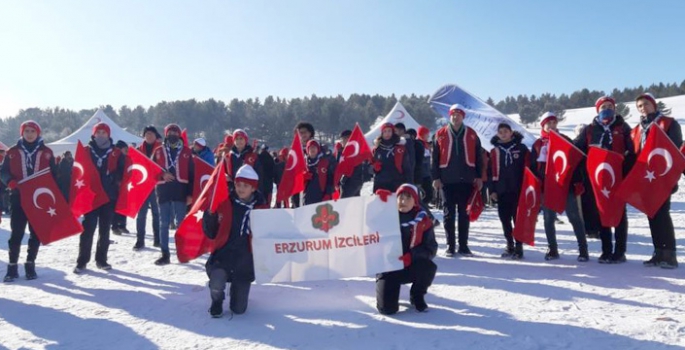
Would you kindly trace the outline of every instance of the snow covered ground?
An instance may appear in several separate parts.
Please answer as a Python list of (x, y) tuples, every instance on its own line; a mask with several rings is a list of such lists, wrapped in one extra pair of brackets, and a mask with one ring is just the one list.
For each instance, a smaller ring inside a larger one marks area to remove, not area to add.
[[(373, 278), (288, 284), (253, 285), (247, 314), (214, 320), (208, 316), (209, 299), (203, 258), (189, 264), (158, 267), (152, 263), (159, 256), (155, 248), (133, 253), (134, 235), (114, 236), (108, 260), (115, 268), (107, 273), (93, 268), (84, 275), (73, 275), (79, 239), (74, 237), (42, 248), (37, 261), (39, 280), (0, 284), (0, 349), (255, 349), (278, 348), (321, 349), (595, 349), (685, 349), (685, 266), (672, 271), (643, 267), (641, 261), (651, 254), (652, 246), (646, 217), (632, 209), (629, 213), (628, 263), (619, 265), (601, 265), (596, 262), (600, 249), (599, 240), (590, 240), (591, 262), (576, 263), (576, 243), (569, 224), (557, 225), (562, 260), (547, 263), (543, 258), (546, 245), (542, 223), (538, 224), (536, 247), (525, 247), (525, 260), (516, 262), (499, 258), (504, 242), (496, 211), (488, 210), (471, 228), (470, 245), (477, 257), (448, 259), (443, 256), (445, 238), (442, 228), (437, 229), (440, 251), (436, 261), (440, 269), (427, 297), (430, 312), (418, 313), (409, 307), (407, 286), (402, 290), (403, 308), (396, 316), (380, 316), (375, 309), (375, 287)], [(679, 251), (685, 251), (685, 191), (674, 195), (672, 212), (677, 234)], [(570, 134), (576, 124), (589, 122), (594, 112), (594, 108), (569, 111), (561, 130)], [(3, 274), (7, 261), (8, 218), (4, 217), (0, 229), (0, 270)], [(685, 96), (663, 99), (676, 116), (685, 116)], [(638, 118), (632, 106), (634, 116), (628, 121), (633, 126)], [(129, 219), (128, 228), (134, 232), (135, 222)], [(25, 241), (21, 261), (25, 258)]]

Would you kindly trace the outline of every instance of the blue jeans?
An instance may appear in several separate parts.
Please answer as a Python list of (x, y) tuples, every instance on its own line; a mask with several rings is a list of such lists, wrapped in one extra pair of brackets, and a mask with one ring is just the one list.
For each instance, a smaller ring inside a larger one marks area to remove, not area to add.
[(169, 253), (169, 227), (173, 216), (175, 215), (175, 219), (177, 222), (181, 222), (185, 216), (186, 212), (186, 203), (175, 201), (173, 202), (169, 202), (159, 203), (160, 219), (160, 246), (163, 253)]
[(146, 234), (146, 221), (148, 210), (149, 208), (152, 213), (152, 225), (153, 229), (154, 241), (159, 241), (160, 224), (159, 211), (159, 205), (158, 207), (156, 192), (153, 190), (148, 198), (139, 211), (137, 215), (136, 223), (137, 231), (137, 237), (138, 241), (143, 241)]
[[(584, 223), (581, 213), (580, 203), (574, 193), (569, 193), (566, 203), (566, 214), (571, 224), (578, 243), (579, 249), (587, 249), (587, 242)], [(556, 230), (555, 226), (556, 214), (554, 211), (543, 206), (543, 214), (544, 226), (549, 248), (557, 248)]]

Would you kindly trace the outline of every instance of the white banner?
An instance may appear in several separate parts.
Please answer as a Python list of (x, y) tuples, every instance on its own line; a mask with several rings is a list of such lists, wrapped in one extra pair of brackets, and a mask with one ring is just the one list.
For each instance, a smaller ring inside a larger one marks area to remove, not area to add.
[(257, 210), (251, 211), (252, 242), (256, 279), (258, 283), (326, 280), (373, 275), (377, 273), (402, 269), (403, 265), (399, 258), (402, 254), (402, 247), (396, 198), (393, 194), (385, 203), (376, 196), (357, 197), (324, 202), (295, 209), (277, 209)]

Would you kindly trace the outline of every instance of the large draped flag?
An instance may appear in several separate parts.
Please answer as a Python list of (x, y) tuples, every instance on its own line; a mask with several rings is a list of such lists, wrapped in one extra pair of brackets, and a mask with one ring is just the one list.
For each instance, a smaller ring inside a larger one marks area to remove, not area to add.
[(92, 160), (90, 152), (78, 141), (71, 173), (71, 177), (69, 197), (70, 206), (74, 216), (79, 217), (98, 208), (99, 207), (109, 202), (109, 198), (104, 190), (101, 182), (99, 173)]
[(43, 244), (47, 244), (82, 232), (83, 228), (79, 222), (73, 214), (69, 205), (60, 191), (49, 169), (44, 170), (34, 174), (18, 182), (18, 186), (21, 196), (21, 206), (38, 237), (39, 241)]
[(214, 169), (214, 167), (199, 157), (193, 155), (194, 169), (194, 176), (192, 198), (192, 202), (195, 203), (199, 197), (200, 194), (206, 183), (209, 179)]
[(534, 237), (536, 224), (541, 204), (541, 182), (527, 166), (525, 171), (518, 203), (515, 225), (513, 232), (513, 237), (517, 240), (532, 246), (534, 246)]
[(574, 171), (585, 154), (557, 132), (551, 130), (549, 140), (546, 167), (545, 172), (543, 202), (546, 207), (558, 213), (562, 213), (565, 209), (566, 201)]
[(607, 227), (614, 227), (618, 226), (623, 215), (625, 207), (625, 202), (616, 195), (616, 191), (623, 180), (623, 176), (622, 172), (624, 159), (623, 155), (618, 153), (595, 146), (590, 146), (586, 167), (589, 178), (594, 194), (602, 226)]
[[(222, 161), (216, 166), (198, 198), (194, 203), (190, 210), (177, 229), (175, 236), (175, 241), (177, 249), (177, 257), (180, 262), (184, 263), (196, 258), (206, 253), (210, 253), (225, 244), (228, 238), (230, 232), (231, 222), (232, 205), (229, 199), (229, 193), (226, 172), (226, 160), (222, 158)], [(208, 210), (214, 213), (219, 213), (220, 221), (220, 229), (215, 239), (210, 239), (203, 233), (202, 221), (204, 214)]]
[(467, 205), (467, 213), (469, 217), (470, 222), (475, 222), (477, 220), (484, 209), (484, 204), (481, 191), (474, 187), (474, 188), (468, 200)]
[(300, 139), (299, 134), (296, 132), (291, 145), (282, 177), (278, 187), (276, 202), (287, 202), (290, 197), (303, 191), (304, 189), (304, 174), (307, 170), (306, 161)]
[(334, 174), (334, 185), (338, 185), (343, 175), (348, 177), (352, 175), (356, 167), (360, 165), (365, 161), (371, 159), (372, 153), (370, 148), (358, 124), (356, 124), (345, 147), (342, 149), (342, 153)]
[[(481, 140), (490, 140), (497, 132), (497, 126), (501, 123), (506, 123), (510, 125), (512, 129), (521, 133), (524, 137), (522, 142), (530, 148), (537, 138), (518, 123), (486, 103), (482, 100), (454, 84), (448, 84), (440, 88), (430, 97), (428, 101), (432, 108), (449, 121), (449, 108), (454, 104), (459, 104), (465, 109), (466, 115), (464, 123), (476, 131)], [(493, 146), (488, 142), (483, 142), (482, 147), (489, 151)]]
[(120, 186), (118, 199), (115, 211), (120, 214), (127, 216), (131, 218), (135, 217), (154, 189), (159, 179), (162, 175), (163, 169), (151, 159), (133, 147), (129, 147), (129, 150), (123, 179)]
[(652, 218), (666, 201), (672, 192), (685, 168), (685, 158), (676, 146), (661, 128), (653, 124), (648, 130), (648, 136), (635, 164), (618, 189), (617, 196)]

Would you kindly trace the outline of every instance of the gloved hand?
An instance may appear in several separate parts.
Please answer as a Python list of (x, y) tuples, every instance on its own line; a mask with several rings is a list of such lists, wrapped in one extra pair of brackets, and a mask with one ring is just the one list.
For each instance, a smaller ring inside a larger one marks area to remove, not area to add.
[(574, 183), (574, 192), (575, 196), (579, 196), (586, 192), (583, 184), (581, 183)]
[(313, 176), (310, 172), (306, 172), (305, 174), (304, 172), (304, 179), (305, 181), (309, 181), (312, 180)]
[(380, 201), (386, 202), (388, 201), (388, 197), (392, 194), (392, 192), (384, 189), (378, 189), (375, 194), (382, 200)]
[(411, 261), (412, 261), (410, 253), (406, 253), (399, 257), (399, 260), (403, 261), (404, 267), (407, 267), (411, 265)]

